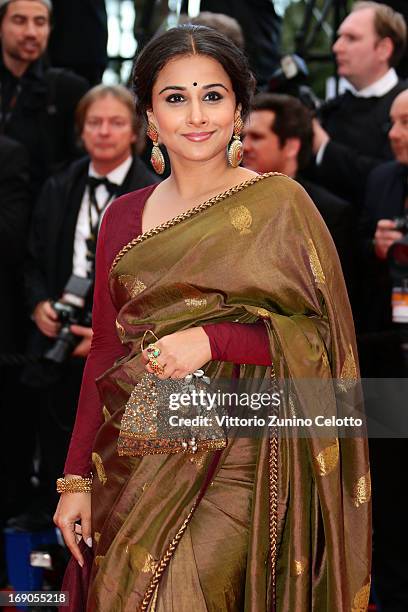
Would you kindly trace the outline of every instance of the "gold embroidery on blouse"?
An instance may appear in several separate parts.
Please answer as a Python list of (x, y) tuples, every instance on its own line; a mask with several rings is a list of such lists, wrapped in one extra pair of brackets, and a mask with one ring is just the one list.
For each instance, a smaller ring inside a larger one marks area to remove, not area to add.
[(97, 555), (94, 560), (95, 565), (98, 567), (99, 567), (104, 558), (104, 555)]
[(340, 375), (340, 380), (338, 386), (341, 391), (346, 392), (352, 388), (355, 384), (357, 380), (357, 368), (351, 343), (348, 348), (348, 353), (345, 359)]
[(92, 454), (92, 460), (96, 468), (97, 473), (99, 480), (103, 486), (107, 483), (107, 478), (103, 464), (102, 459), (99, 454), (98, 454), (94, 452)]
[(146, 289), (146, 285), (139, 279), (131, 275), (125, 274), (121, 274), (118, 278), (119, 283), (126, 288), (131, 297), (135, 297), (139, 294)]
[(370, 580), (368, 584), (364, 585), (356, 594), (353, 600), (352, 612), (366, 612), (368, 607), (369, 602), (370, 588)]
[(205, 298), (187, 298), (184, 300), (188, 309), (192, 311), (197, 310), (199, 310), (206, 307), (207, 303), (207, 299)]
[(308, 240), (309, 248), (309, 256), (310, 266), (316, 282), (320, 284), (325, 284), (326, 281), (322, 266), (313, 240), (309, 238)]
[(354, 504), (357, 508), (361, 505), (370, 501), (371, 497), (371, 483), (370, 472), (366, 472), (368, 473), (359, 478), (356, 483), (353, 490), (353, 498)]
[(318, 454), (315, 458), (316, 463), (319, 469), (320, 476), (325, 476), (332, 472), (338, 464), (339, 456), (339, 443), (337, 439), (335, 443), (327, 447), (318, 453)]
[(150, 483), (149, 482), (145, 482), (142, 487), (142, 492), (144, 492), (148, 487)]
[(229, 214), (231, 223), (236, 230), (239, 231), (240, 235), (245, 235), (251, 233), (250, 228), (252, 224), (252, 215), (250, 211), (246, 206), (240, 205), (229, 210)]
[(102, 409), (103, 415), (106, 423), (109, 419), (110, 421), (111, 416), (108, 410), (105, 405), (104, 405)]
[(97, 544), (99, 541), (101, 536), (100, 532), (94, 532), (94, 540)]

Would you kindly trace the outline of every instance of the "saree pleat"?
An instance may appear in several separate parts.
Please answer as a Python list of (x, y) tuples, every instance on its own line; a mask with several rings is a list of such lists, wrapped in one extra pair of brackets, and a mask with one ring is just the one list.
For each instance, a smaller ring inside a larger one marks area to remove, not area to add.
[[(344, 437), (336, 425), (323, 436), (297, 436), (283, 428), (278, 444), (278, 470), (271, 480), (271, 432), (267, 427), (259, 439), (249, 439), (229, 430), (227, 448), (221, 452), (205, 452), (192, 456), (183, 453), (128, 457), (118, 456), (117, 441), (125, 405), (143, 370), (139, 360), (141, 339), (146, 328), (154, 331), (158, 337), (197, 325), (225, 320), (252, 322), (262, 317), (268, 330), (277, 384), (281, 389), (280, 416), (334, 416), (361, 405), (352, 320), (340, 268), (332, 242), (316, 210), (302, 188), (286, 177), (264, 175), (213, 199), (161, 227), (135, 239), (118, 254), (110, 274), (112, 299), (118, 310), (117, 324), (120, 338), (132, 351), (97, 381), (107, 417), (96, 438), (93, 456), (96, 475), (93, 487), (93, 531), (99, 534), (87, 608), (90, 612), (244, 610), (248, 612), (308, 612), (361, 612), (367, 609), (370, 577), (370, 494), (367, 446), (363, 437)], [(241, 365), (239, 379), (249, 392), (257, 392), (271, 385), (272, 368)], [(212, 381), (231, 380), (232, 364), (212, 362), (205, 368)], [(271, 487), (277, 487), (276, 533), (271, 527)]]

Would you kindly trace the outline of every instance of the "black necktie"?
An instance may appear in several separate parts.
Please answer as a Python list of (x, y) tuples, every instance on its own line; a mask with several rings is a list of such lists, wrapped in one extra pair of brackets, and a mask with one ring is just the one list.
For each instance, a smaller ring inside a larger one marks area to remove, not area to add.
[[(86, 242), (87, 244), (87, 260), (91, 262), (91, 269), (88, 275), (93, 276), (94, 272), (94, 264), (95, 258), (97, 237), (101, 216), (110, 201), (117, 193), (119, 189), (119, 185), (113, 183), (106, 178), (108, 177), (98, 177), (88, 176), (87, 180), (87, 184), (89, 188), (89, 205), (88, 212), (89, 218), (90, 234)], [(104, 185), (109, 194), (102, 206), (99, 205), (96, 196), (96, 190), (100, 185)], [(97, 212), (97, 219), (95, 223), (93, 222), (92, 215), (92, 208)]]

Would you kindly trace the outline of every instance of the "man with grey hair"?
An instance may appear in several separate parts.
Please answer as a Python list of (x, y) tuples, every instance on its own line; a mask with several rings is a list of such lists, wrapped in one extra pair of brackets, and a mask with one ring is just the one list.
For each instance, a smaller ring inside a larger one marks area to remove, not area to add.
[(52, 7), (50, 0), (0, 0), (0, 133), (22, 143), (29, 153), (32, 184), (33, 189), (36, 193), (45, 179), (62, 164), (76, 157), (74, 129), (74, 113), (77, 103), (88, 88), (86, 80), (65, 70), (48, 68), (43, 57), (48, 45)]

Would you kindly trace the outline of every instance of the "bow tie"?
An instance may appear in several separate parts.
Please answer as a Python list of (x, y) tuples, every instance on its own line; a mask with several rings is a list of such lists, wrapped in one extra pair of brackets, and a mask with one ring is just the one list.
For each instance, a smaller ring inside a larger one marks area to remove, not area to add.
[(94, 192), (98, 186), (103, 185), (105, 186), (110, 195), (115, 195), (119, 189), (119, 185), (113, 183), (106, 178), (108, 177), (103, 177), (97, 178), (99, 177), (88, 176), (87, 180), (87, 184), (90, 188), (90, 190)]

